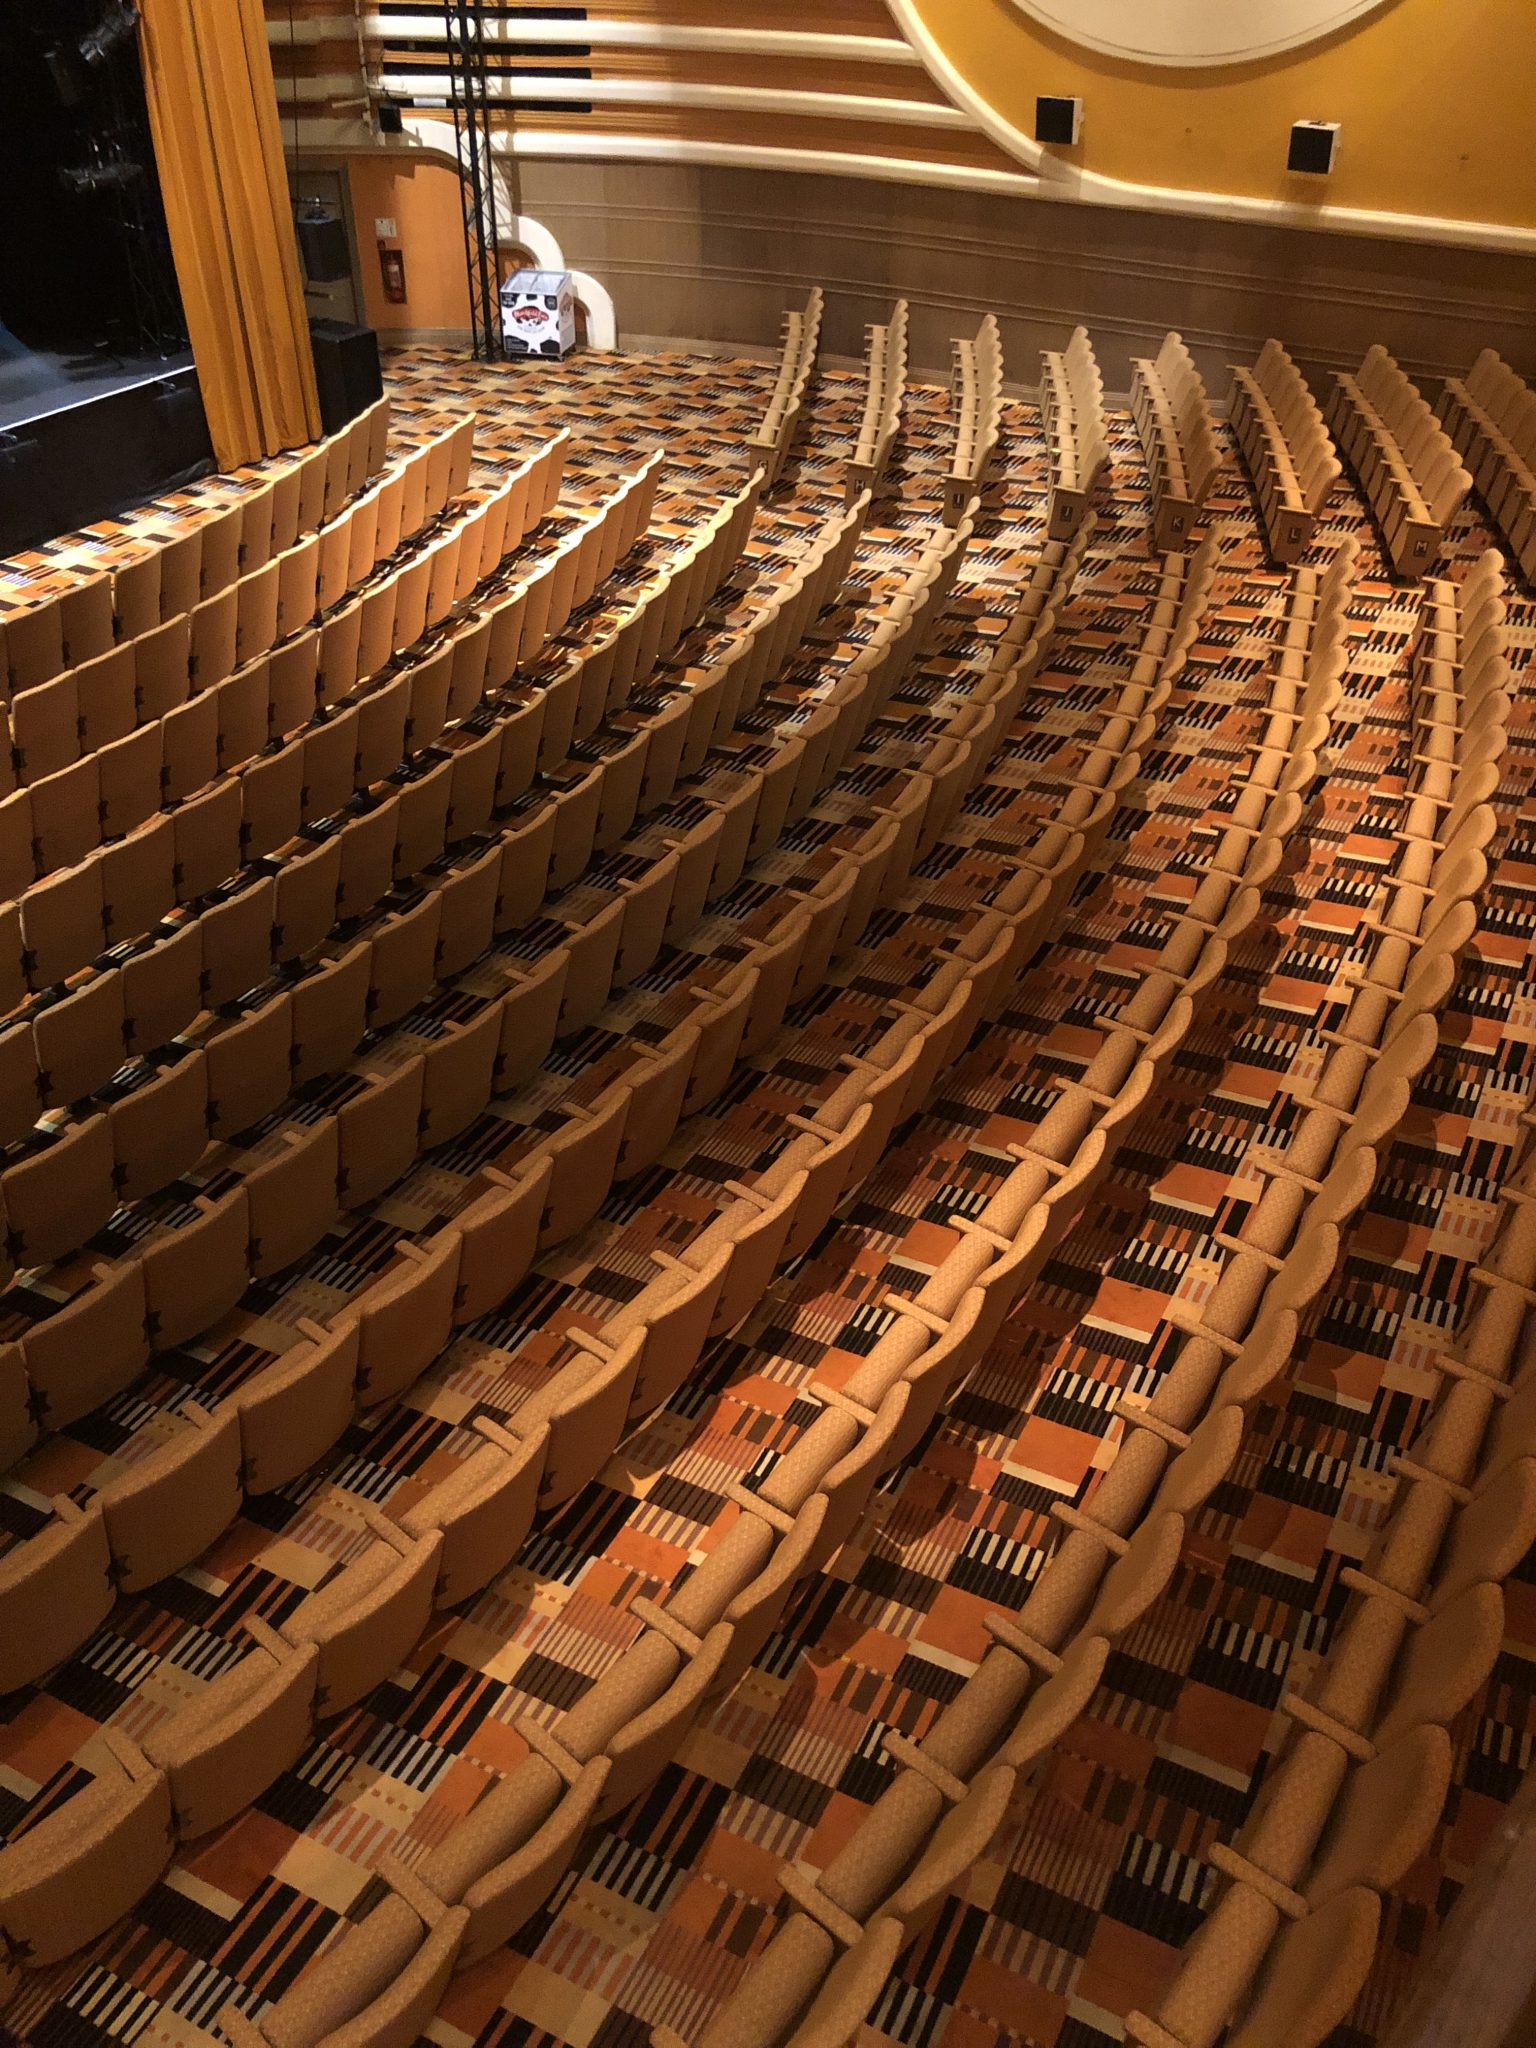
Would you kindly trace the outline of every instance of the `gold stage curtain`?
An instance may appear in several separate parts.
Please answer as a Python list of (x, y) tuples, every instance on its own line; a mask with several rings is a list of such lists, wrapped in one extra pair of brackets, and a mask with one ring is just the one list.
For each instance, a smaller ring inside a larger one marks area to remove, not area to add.
[(225, 469), (318, 438), (321, 424), (262, 0), (141, 0), (140, 36), (148, 104), (168, 228), (205, 410), (218, 462)]

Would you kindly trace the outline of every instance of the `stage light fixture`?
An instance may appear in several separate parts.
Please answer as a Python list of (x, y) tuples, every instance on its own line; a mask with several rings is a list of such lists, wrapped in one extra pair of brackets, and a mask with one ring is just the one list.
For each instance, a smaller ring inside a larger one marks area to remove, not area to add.
[(113, 146), (85, 164), (60, 167), (59, 178), (66, 188), (78, 193), (125, 189), (144, 175), (144, 166), (126, 155), (120, 148)]
[(80, 56), (86, 65), (93, 68), (102, 65), (125, 43), (133, 37), (139, 18), (139, 9), (129, 0), (113, 0), (90, 31), (79, 41), (78, 48)]
[(44, 63), (61, 104), (64, 108), (72, 110), (80, 105), (84, 96), (84, 81), (78, 49), (62, 43), (51, 47), (44, 53)]

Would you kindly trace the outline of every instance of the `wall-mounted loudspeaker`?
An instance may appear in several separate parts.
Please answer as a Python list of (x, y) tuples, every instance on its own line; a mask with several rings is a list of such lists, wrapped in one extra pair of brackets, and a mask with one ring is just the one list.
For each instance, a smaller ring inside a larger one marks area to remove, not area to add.
[(401, 108), (391, 100), (380, 100), (376, 107), (376, 113), (378, 128), (381, 134), (397, 135), (403, 132), (403, 117)]
[(309, 283), (333, 282), (350, 276), (351, 266), (345, 224), (338, 216), (325, 210), (317, 201), (310, 201), (305, 210), (296, 220), (296, 234), (305, 273)]
[(1294, 124), (1290, 133), (1287, 167), (1290, 171), (1316, 175), (1328, 175), (1333, 168), (1340, 126), (1338, 122), (1302, 121)]
[(1035, 137), (1037, 142), (1067, 146), (1077, 145), (1081, 135), (1083, 100), (1079, 97), (1038, 96), (1036, 102)]

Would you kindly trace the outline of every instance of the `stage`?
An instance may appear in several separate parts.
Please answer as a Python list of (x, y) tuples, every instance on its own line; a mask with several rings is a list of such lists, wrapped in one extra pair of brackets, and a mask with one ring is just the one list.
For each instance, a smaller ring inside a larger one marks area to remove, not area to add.
[(191, 367), (192, 355), (185, 349), (169, 355), (123, 356), (104, 351), (83, 353), (27, 349), (0, 326), (0, 433), (31, 424), (76, 405), (111, 396), (134, 386), (177, 374)]
[(0, 240), (0, 555), (10, 554), (111, 516), (209, 468), (212, 458), (161, 201), (136, 33), (137, 12), (127, 0), (51, 0), (48, 8), (0, 7), (0, 78), (4, 79), (6, 119), (0, 123), (0, 185), (7, 197), (6, 233)]
[(0, 515), (0, 555), (9, 554), (103, 518), (212, 469), (212, 453), (190, 351), (134, 357), (99, 353), (72, 356), (43, 350), (11, 353), (0, 338)]

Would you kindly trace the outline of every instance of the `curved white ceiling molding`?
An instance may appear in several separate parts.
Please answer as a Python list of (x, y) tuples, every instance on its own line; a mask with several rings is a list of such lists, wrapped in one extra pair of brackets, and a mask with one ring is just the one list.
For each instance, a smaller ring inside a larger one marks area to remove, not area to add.
[[(582, 160), (691, 164), (857, 177), (895, 183), (923, 184), (1014, 197), (1037, 194), (1040, 181), (1026, 174), (960, 164), (845, 151), (699, 141), (688, 138), (580, 130), (503, 130), (493, 137), (500, 204), (516, 211), (503, 159), (513, 156)], [(403, 111), (406, 130), (433, 154), (457, 165), (451, 125), (408, 109)]]
[(1263, 59), (1317, 40), (1388, 4), (1390, 0), (1163, 0), (1154, 8), (1142, 0), (1013, 0), (1024, 13), (1067, 40), (1119, 58), (1164, 66), (1196, 66), (1240, 63)]
[(949, 100), (970, 114), (980, 129), (1038, 175), (1035, 196), (1256, 223), (1260, 225), (1304, 228), (1429, 243), (1476, 247), (1523, 255), (1536, 251), (1536, 228), (1318, 204), (1304, 204), (1213, 192), (1146, 185), (1080, 169), (1052, 156), (1008, 120), (962, 75), (920, 16), (914, 0), (886, 0), (893, 17)]

